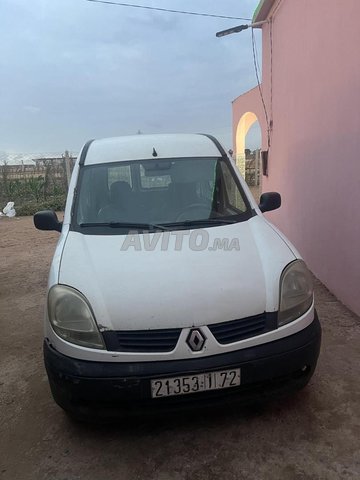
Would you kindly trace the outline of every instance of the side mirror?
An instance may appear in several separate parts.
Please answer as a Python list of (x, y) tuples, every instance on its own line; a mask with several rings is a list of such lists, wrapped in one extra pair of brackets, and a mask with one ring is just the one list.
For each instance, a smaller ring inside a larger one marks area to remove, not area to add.
[(37, 229), (42, 230), (53, 230), (61, 232), (62, 228), (62, 222), (59, 222), (58, 218), (56, 214), (53, 210), (45, 210), (36, 213), (33, 218), (34, 224)]
[(260, 207), (261, 212), (265, 212), (270, 211), (277, 209), (281, 206), (281, 196), (279, 193), (275, 192), (266, 192), (268, 193), (263, 193), (260, 198), (259, 209)]

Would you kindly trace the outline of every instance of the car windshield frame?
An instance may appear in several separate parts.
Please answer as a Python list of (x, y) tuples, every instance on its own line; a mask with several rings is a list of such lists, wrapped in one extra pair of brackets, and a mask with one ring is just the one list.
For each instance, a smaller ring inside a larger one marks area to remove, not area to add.
[[(131, 226), (127, 226), (128, 222), (124, 222), (125, 226), (120, 226), (121, 222), (93, 222), (93, 224), (88, 222), (80, 223), (77, 221), (78, 214), (81, 186), (83, 181), (84, 173), (89, 169), (94, 169), (106, 166), (141, 164), (155, 159), (150, 158), (131, 160), (123, 160), (111, 162), (106, 162), (87, 165), (86, 164), (79, 164), (79, 172), (73, 196), (71, 211), (71, 216), (69, 230), (88, 235), (125, 235), (130, 232), (137, 232), (142, 233), (146, 232), (187, 230), (223, 226), (246, 221), (257, 215), (255, 210), (251, 205), (248, 197), (244, 190), (236, 172), (228, 157), (224, 155), (210, 157), (191, 157), (191, 160), (212, 160), (221, 161), (225, 163), (239, 191), (246, 208), (245, 211), (235, 215), (224, 216), (215, 217), (211, 217), (207, 219), (173, 222), (156, 223), (150, 222), (146, 225), (142, 222), (136, 227), (137, 222)], [(185, 157), (175, 158), (158, 159), (160, 162), (190, 160), (190, 157)], [(208, 225), (206, 220), (209, 220)]]

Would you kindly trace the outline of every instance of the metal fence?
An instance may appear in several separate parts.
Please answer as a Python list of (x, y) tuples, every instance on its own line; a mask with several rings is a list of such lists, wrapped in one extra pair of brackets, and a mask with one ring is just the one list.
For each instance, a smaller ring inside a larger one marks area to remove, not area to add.
[(260, 150), (255, 150), (252, 152), (246, 150), (245, 163), (245, 180), (249, 186), (259, 186), (261, 181), (260, 158)]

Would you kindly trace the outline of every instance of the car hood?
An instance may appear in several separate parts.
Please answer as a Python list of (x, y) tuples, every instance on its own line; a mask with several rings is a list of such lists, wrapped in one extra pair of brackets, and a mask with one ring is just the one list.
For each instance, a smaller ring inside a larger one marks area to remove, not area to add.
[[(68, 233), (62, 254), (58, 282), (79, 290), (88, 300), (92, 308), (100, 330), (111, 330), (186, 327), (198, 326), (236, 319), (278, 309), (279, 295), (279, 278), (284, 267), (296, 257), (286, 243), (262, 216), (256, 216), (245, 222), (204, 229), (189, 232), (197, 232), (197, 246), (203, 236), (209, 240), (206, 248), (197, 251), (192, 242), (196, 234), (185, 233), (182, 242), (177, 241), (179, 232), (149, 233), (142, 234), (125, 249), (125, 235), (87, 235), (72, 231)], [(226, 251), (221, 248), (214, 248), (216, 239), (228, 239), (228, 245), (234, 247)], [(156, 245), (145, 249), (144, 243), (153, 240), (156, 234), (159, 238)]]

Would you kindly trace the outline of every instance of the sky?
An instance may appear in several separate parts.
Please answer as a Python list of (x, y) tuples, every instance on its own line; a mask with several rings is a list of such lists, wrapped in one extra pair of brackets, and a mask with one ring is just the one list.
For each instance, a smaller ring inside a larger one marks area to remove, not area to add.
[[(76, 153), (87, 139), (141, 133), (182, 133), (201, 132), (214, 134), (228, 148), (232, 148), (231, 114), (231, 101), (257, 84), (253, 64), (250, 30), (220, 38), (214, 37), (217, 31), (248, 22), (243, 20), (228, 20), (157, 12), (89, 2), (85, 0), (0, 0), (0, 152), (60, 152), (66, 149)], [(226, 0), (222, 2), (211, 0), (129, 0), (129, 3), (158, 7), (251, 18), (259, 0)], [(247, 147), (253, 149), (260, 145), (260, 130), (255, 126), (248, 135)], [(261, 52), (261, 32), (256, 30), (257, 49)]]

